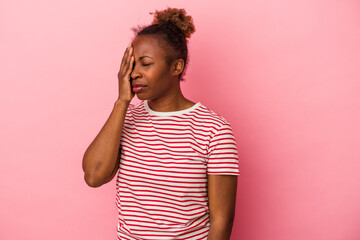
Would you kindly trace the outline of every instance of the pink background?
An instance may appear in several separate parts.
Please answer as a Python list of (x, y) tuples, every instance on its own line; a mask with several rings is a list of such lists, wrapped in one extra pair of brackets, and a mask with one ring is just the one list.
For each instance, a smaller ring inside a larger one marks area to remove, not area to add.
[(232, 124), (239, 148), (240, 170), (235, 223), (231, 240), (356, 240), (360, 237), (360, 2), (353, 0), (321, 0), (183, 1), (94, 1), (46, 0), (20, 1), (2, 0), (0, 4), (0, 106), (1, 112), (0, 239), (57, 240), (63, 239), (82, 240), (116, 239), (115, 180), (99, 188), (90, 188), (84, 183), (81, 163), (84, 152), (103, 125), (110, 113), (117, 96), (117, 73), (124, 50), (132, 37), (131, 26), (150, 23), (152, 18), (149, 12), (169, 6), (185, 8), (194, 19), (197, 30), (189, 42), (190, 63), (183, 89), (186, 96), (194, 101), (199, 101), (223, 116)]

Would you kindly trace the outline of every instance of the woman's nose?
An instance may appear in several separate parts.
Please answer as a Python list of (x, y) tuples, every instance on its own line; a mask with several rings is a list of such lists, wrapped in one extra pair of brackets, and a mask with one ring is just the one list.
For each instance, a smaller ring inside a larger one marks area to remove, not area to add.
[(141, 75), (138, 70), (136, 66), (136, 64), (134, 64), (134, 66), (133, 70), (130, 75), (131, 78), (134, 79), (135, 79), (141, 76)]

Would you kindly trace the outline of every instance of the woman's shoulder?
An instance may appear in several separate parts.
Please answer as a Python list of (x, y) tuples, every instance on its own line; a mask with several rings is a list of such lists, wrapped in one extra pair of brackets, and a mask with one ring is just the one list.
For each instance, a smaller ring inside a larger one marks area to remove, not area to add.
[(144, 101), (139, 101), (141, 102), (134, 103), (130, 103), (127, 110), (127, 114), (138, 113), (144, 112)]
[(196, 109), (198, 110), (197, 113), (198, 115), (208, 119), (211, 121), (217, 122), (218, 124), (222, 125), (229, 124), (229, 123), (224, 117), (214, 110), (205, 105), (200, 102), (199, 106), (200, 107)]

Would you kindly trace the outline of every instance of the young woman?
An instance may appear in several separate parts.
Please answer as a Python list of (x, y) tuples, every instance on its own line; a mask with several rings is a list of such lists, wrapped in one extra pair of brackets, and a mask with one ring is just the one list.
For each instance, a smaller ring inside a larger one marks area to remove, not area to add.
[[(99, 133), (84, 154), (83, 165), (86, 183), (92, 187), (98, 187), (110, 181), (117, 175), (116, 187), (117, 191), (116, 198), (119, 219), (117, 227), (118, 239), (140, 240), (145, 239), (199, 239), (224, 240), (230, 238), (234, 216), (236, 195), (238, 168), (238, 159), (236, 145), (230, 124), (223, 118), (200, 103), (195, 103), (183, 96), (180, 85), (188, 59), (187, 40), (195, 30), (192, 19), (183, 9), (168, 8), (162, 11), (156, 11), (151, 25), (137, 29), (135, 38), (125, 51), (118, 74), (119, 96), (108, 119)], [(138, 105), (129, 104), (135, 94), (141, 101)]]

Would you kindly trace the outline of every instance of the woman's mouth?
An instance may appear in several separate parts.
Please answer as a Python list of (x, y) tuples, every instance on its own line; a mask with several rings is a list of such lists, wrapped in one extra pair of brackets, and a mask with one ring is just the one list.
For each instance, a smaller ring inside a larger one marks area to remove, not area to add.
[(146, 87), (147, 86), (134, 86), (132, 89), (134, 93), (139, 93), (143, 91)]

